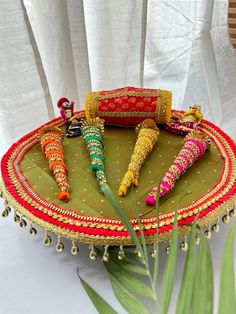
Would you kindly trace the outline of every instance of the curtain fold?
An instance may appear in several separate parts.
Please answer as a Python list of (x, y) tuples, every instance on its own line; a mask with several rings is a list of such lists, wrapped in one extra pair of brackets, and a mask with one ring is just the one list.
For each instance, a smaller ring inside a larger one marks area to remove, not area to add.
[[(236, 137), (235, 119), (236, 87), (236, 54), (229, 41), (227, 26), (228, 0), (194, 0), (148, 0), (115, 0), (111, 1), (93, 0), (16, 0), (12, 1), (2, 0), (0, 4), (0, 31), (1, 41), (0, 60), (1, 64), (0, 81), (1, 102), (0, 109), (0, 128), (4, 137), (1, 146), (1, 155), (11, 143), (27, 131), (38, 126), (59, 113), (56, 103), (59, 97), (67, 97), (76, 102), (76, 109), (83, 108), (88, 90), (112, 89), (125, 86), (138, 86), (168, 89), (173, 91), (173, 107), (183, 109), (195, 103), (201, 105), (205, 117), (221, 126), (232, 135)], [(22, 2), (25, 8), (25, 17)]]
[(78, 106), (79, 102), (78, 91), (76, 81), (75, 67), (70, 34), (71, 34), (67, 7), (67, 2), (63, 0), (43, 0), (39, 1), (35, 0), (24, 0), (24, 4), (32, 27), (47, 78), (50, 90), (55, 112), (58, 112), (56, 105), (57, 100), (61, 97), (67, 97), (73, 99)]
[(0, 131), (1, 135), (0, 148), (0, 154), (1, 156), (14, 141), (25, 133), (30, 131), (39, 125), (45, 123), (49, 118), (47, 108), (45, 104), (45, 95), (38, 71), (33, 50), (25, 21), (21, 0), (14, 1), (1, 0), (0, 7), (0, 61), (1, 65), (0, 70), (0, 95), (1, 99), (0, 108)]

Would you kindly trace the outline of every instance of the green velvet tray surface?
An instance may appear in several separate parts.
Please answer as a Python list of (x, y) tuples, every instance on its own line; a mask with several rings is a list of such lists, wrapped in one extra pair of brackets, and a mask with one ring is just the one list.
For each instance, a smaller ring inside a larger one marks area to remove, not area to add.
[[(68, 178), (70, 185), (70, 190), (71, 198), (69, 202), (65, 203), (59, 200), (55, 194), (59, 189), (44, 155), (42, 154), (40, 144), (34, 145), (26, 154), (21, 163), (21, 167), (24, 174), (32, 186), (40, 195), (48, 201), (56, 204), (65, 209), (72, 209), (79, 213), (94, 216), (98, 216), (116, 218), (115, 212), (104, 196), (99, 191), (98, 185), (95, 176), (89, 169), (89, 162), (88, 153), (84, 143), (82, 137), (65, 138), (63, 144), (66, 164), (69, 170)], [(145, 197), (152, 188), (165, 173), (171, 165), (183, 144), (183, 136), (173, 134), (161, 128), (161, 132), (157, 143), (143, 165), (140, 173), (139, 186), (135, 188), (130, 189), (126, 197), (118, 197), (121, 206), (128, 213), (129, 217), (134, 217), (135, 215), (132, 209), (135, 202), (139, 212), (144, 217), (148, 217), (154, 214), (149, 206), (145, 205)], [(160, 213), (166, 213), (176, 208), (176, 206), (181, 207), (189, 204), (204, 194), (216, 184), (220, 177), (222, 165), (222, 160), (214, 144), (212, 143), (211, 150), (206, 152), (202, 159), (196, 162), (178, 181), (173, 191), (165, 197), (160, 200)], [(113, 191), (117, 192), (121, 180), (126, 172), (135, 143), (137, 137), (134, 129), (111, 127), (105, 127), (104, 139), (107, 181)], [(191, 194), (185, 195), (190, 190)]]

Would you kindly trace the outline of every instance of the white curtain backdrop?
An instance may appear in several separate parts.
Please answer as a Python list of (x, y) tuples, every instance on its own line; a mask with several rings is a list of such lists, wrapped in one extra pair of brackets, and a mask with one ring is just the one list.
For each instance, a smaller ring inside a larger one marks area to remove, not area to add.
[(0, 154), (3, 154), (12, 142), (29, 130), (58, 115), (56, 104), (57, 99), (64, 96), (75, 101), (77, 109), (83, 108), (86, 95), (89, 90), (111, 89), (124, 86), (138, 86), (169, 89), (173, 91), (173, 108), (186, 108), (195, 102), (202, 106), (205, 117), (216, 123), (233, 136), (236, 136), (235, 119), (236, 97), (236, 54), (229, 42), (227, 30), (227, 0), (177, 0), (115, 0), (111, 1), (95, 0), (12, 0), (0, 0), (0, 60), (1, 64), (0, 77), (0, 131), (2, 135)]

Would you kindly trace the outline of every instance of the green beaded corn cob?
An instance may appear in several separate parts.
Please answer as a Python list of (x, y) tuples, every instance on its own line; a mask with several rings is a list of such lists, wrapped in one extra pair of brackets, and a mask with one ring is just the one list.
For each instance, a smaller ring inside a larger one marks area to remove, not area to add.
[(103, 155), (104, 146), (103, 143), (104, 124), (104, 120), (97, 118), (91, 118), (83, 121), (81, 126), (82, 134), (83, 138), (88, 150), (90, 158), (90, 167), (91, 171), (95, 173), (101, 192), (103, 192), (102, 187), (103, 184), (106, 183), (105, 166), (105, 159)]

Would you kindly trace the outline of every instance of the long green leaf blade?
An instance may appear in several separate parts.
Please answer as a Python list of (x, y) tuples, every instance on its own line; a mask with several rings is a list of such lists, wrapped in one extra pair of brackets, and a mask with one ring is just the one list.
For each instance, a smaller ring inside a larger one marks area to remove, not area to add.
[(120, 206), (118, 201), (116, 197), (110, 188), (107, 184), (104, 184), (103, 186), (103, 190), (105, 195), (107, 199), (110, 203), (114, 209), (117, 215), (120, 219), (127, 230), (130, 236), (137, 248), (141, 253), (143, 259), (142, 248), (139, 239), (134, 230), (132, 225), (129, 220), (127, 215), (122, 207)]
[(170, 249), (170, 253), (167, 259), (163, 275), (162, 284), (161, 296), (160, 300), (161, 308), (161, 314), (165, 314), (167, 313), (170, 301), (173, 284), (174, 278), (175, 269), (177, 254), (177, 208), (175, 211), (175, 216), (172, 234), (171, 241)]
[(197, 264), (194, 282), (194, 287), (192, 299), (192, 308), (191, 313), (194, 314), (204, 313), (205, 314), (213, 314), (213, 294), (214, 290), (213, 279), (213, 269), (211, 253), (210, 248), (208, 242), (205, 237), (203, 231), (200, 231), (200, 237), (199, 252), (196, 260), (196, 264)]
[(125, 309), (129, 314), (135, 314), (139, 313), (146, 314), (150, 314), (150, 312), (146, 306), (142, 303), (125, 288), (113, 275), (109, 273), (109, 278), (114, 292), (116, 297), (120, 303)]
[[(136, 265), (138, 264), (132, 263), (133, 262), (137, 262), (136, 257), (133, 253), (131, 256), (129, 255), (132, 262), (129, 261), (127, 258), (123, 260), (119, 260), (116, 255), (116, 253), (110, 251), (110, 257), (113, 262), (118, 265), (122, 268), (127, 271), (133, 272), (142, 275), (147, 276), (149, 275), (147, 269), (142, 266)], [(126, 255), (127, 257), (127, 252)]]
[(156, 296), (155, 295), (152, 291), (147, 285), (147, 284), (137, 278), (132, 274), (131, 274), (114, 263), (114, 262), (110, 261), (109, 263), (105, 263), (105, 266), (108, 272), (112, 275), (119, 281), (121, 285), (133, 292), (151, 300), (155, 300)]
[(103, 313), (110, 314), (117, 314), (117, 312), (101, 297), (91, 286), (87, 284), (87, 282), (83, 280), (81, 276), (78, 273), (78, 275), (83, 286), (87, 294), (94, 305), (98, 313), (105, 314)]
[(145, 263), (148, 268), (149, 265), (148, 260), (147, 249), (146, 240), (144, 234), (143, 229), (139, 215), (135, 201), (134, 196), (133, 188), (132, 186), (131, 195), (132, 203), (132, 207), (135, 213), (135, 216), (137, 220), (139, 228), (141, 240), (142, 246), (142, 251)]
[(184, 269), (182, 279), (180, 290), (177, 303), (176, 314), (187, 314), (191, 313), (190, 307), (191, 305), (192, 296), (194, 285), (194, 280), (196, 269), (196, 250), (195, 237), (197, 220), (196, 218), (191, 228), (189, 247), (185, 261)]
[(234, 240), (236, 228), (236, 224), (234, 224), (230, 229), (226, 238), (224, 246), (221, 266), (220, 285), (219, 301), (218, 312), (219, 314), (232, 313), (236, 311), (236, 302), (235, 279), (235, 271), (234, 266), (235, 268), (234, 255)]

